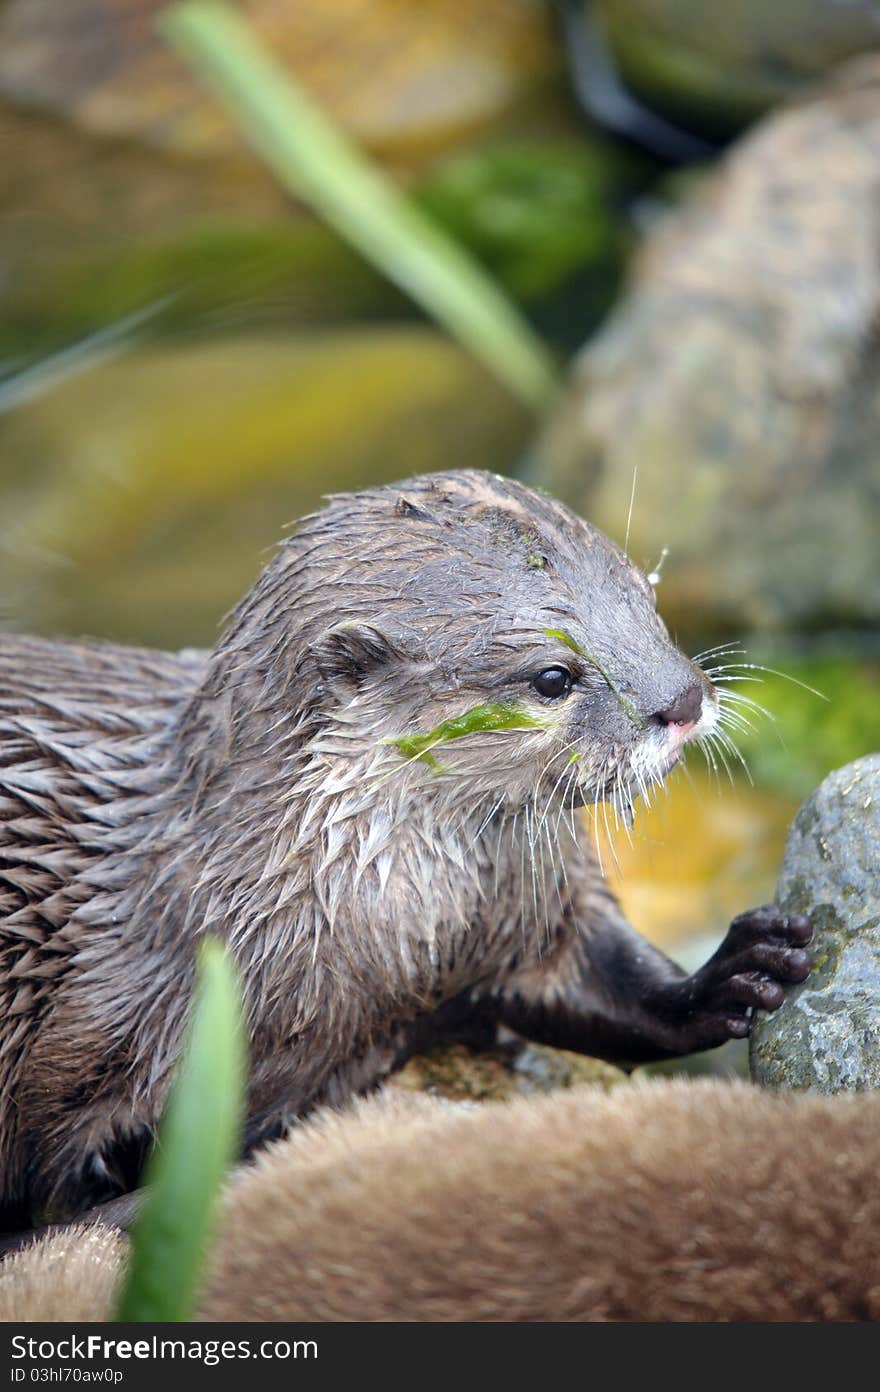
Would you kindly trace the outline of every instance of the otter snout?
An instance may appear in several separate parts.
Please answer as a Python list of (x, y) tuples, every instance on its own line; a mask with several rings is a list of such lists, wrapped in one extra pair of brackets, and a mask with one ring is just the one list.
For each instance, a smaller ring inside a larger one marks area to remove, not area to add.
[(669, 752), (677, 754), (688, 741), (707, 733), (715, 721), (715, 710), (714, 693), (710, 683), (693, 682), (683, 689), (672, 702), (655, 712), (652, 721), (664, 730), (666, 737), (666, 746)]
[(702, 688), (698, 683), (694, 683), (685, 690), (666, 708), (655, 713), (655, 719), (665, 726), (673, 725), (691, 727), (697, 724), (702, 715), (703, 693)]

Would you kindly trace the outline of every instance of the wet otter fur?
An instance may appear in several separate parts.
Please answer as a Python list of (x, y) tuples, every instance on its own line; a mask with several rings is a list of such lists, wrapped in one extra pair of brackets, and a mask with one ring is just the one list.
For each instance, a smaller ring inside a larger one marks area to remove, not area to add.
[[(607, 1321), (876, 1321), (880, 1316), (880, 1097), (769, 1093), (740, 1083), (673, 1081), (619, 1087), (607, 1095), (591, 1088), (469, 1108), (391, 1095), (359, 1103), (343, 1115), (320, 1114), (241, 1171), (230, 1186), (197, 1317), (217, 1321)], [(0, 1320), (107, 1319), (127, 1256), (125, 1241), (106, 1229), (79, 1229), (21, 1252), (0, 1266)]]
[(0, 635), (0, 1193), (7, 1228), (36, 1217), (73, 1215), (134, 1186), (161, 1113), (186, 1022), (198, 938), (212, 932), (227, 941), (241, 969), (250, 1055), (246, 1148), (282, 1133), (293, 1118), (371, 1087), (426, 1041), (502, 1023), (530, 1037), (630, 1064), (712, 1046), (747, 1033), (755, 1007), (777, 1008), (786, 983), (807, 975), (809, 923), (768, 908), (740, 917), (708, 964), (689, 977), (630, 928), (608, 890), (587, 837), (566, 819), (578, 805), (607, 799), (622, 818), (637, 795), (662, 780), (688, 740), (713, 736), (719, 701), (709, 678), (668, 640), (647, 579), (611, 541), (559, 504), (512, 481), (472, 471), (424, 477), (333, 499), (282, 544), (210, 653), (173, 654)]

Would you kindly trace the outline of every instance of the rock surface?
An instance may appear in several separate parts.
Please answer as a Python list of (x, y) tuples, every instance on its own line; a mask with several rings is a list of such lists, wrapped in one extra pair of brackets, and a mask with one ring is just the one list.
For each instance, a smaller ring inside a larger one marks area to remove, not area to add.
[[(496, 125), (558, 81), (562, 64), (545, 7), (534, 0), (482, 0), (464, 7), (455, 0), (433, 0), (417, 7), (394, 0), (334, 0), (332, 5), (290, 3), (286, 0), (245, 0), (239, 7), (257, 35), (358, 142), (399, 158), (421, 158), (482, 129)], [(241, 154), (243, 142), (234, 122), (193, 77), (155, 28), (163, 0), (5, 0), (0, 9), (0, 101), (49, 112), (97, 134), (167, 149), (180, 156), (201, 158)]]
[(462, 1044), (443, 1045), (410, 1060), (402, 1070), (389, 1078), (386, 1087), (413, 1092), (422, 1092), (451, 1101), (479, 1102), (505, 1100), (518, 1096), (549, 1092), (588, 1083), (606, 1089), (628, 1082), (628, 1074), (613, 1065), (573, 1053), (519, 1040), (512, 1036), (508, 1044), (474, 1052)]
[(622, 542), (625, 538), (634, 471), (638, 473), (628, 546), (633, 559), (650, 569), (664, 545), (670, 549), (660, 594), (664, 616), (679, 633), (815, 628), (880, 619), (880, 573), (875, 560), (880, 519), (880, 347), (880, 59), (871, 57), (849, 66), (815, 98), (765, 119), (645, 242), (627, 296), (578, 361), (567, 396), (538, 446), (532, 475)]
[(751, 1071), (756, 1082), (774, 1086), (811, 1087), (826, 1092), (880, 1088), (880, 862), (876, 851), (880, 841), (880, 753), (857, 760), (829, 776), (805, 803), (792, 824), (776, 900), (789, 911), (810, 914), (814, 923), (814, 969), (806, 982), (790, 991), (788, 1000), (776, 1014), (762, 1017), (756, 1024), (751, 1045)]
[(705, 0), (593, 0), (605, 33), (628, 84), (641, 98), (701, 131), (730, 132), (789, 97), (845, 59), (880, 45), (880, 11), (875, 0), (767, 0), (739, 0), (734, 4), (706, 6)]

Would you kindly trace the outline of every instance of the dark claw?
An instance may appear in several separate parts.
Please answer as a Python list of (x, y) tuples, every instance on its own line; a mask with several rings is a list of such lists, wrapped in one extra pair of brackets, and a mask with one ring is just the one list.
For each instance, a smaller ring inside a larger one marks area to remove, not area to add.
[(784, 1000), (784, 990), (778, 982), (767, 981), (757, 989), (756, 994), (758, 998), (755, 1004), (767, 1011), (774, 1011), (780, 1007)]
[(784, 954), (783, 962), (786, 970), (786, 978), (789, 982), (798, 983), (804, 981), (809, 974), (812, 966), (812, 957), (809, 952), (799, 949), (790, 951)]
[(747, 1007), (757, 1007), (770, 1011), (777, 1009), (783, 1003), (784, 991), (780, 984), (765, 975), (757, 973), (733, 975), (726, 984), (726, 993), (731, 1001), (736, 1001)]
[(789, 930), (791, 935), (797, 943), (806, 944), (811, 940), (813, 932), (811, 920), (805, 915), (796, 915), (789, 917), (788, 922)]
[(745, 1038), (751, 1033), (752, 1021), (745, 1017), (737, 1016), (727, 1019), (725, 1023), (728, 1033), (731, 1038)]

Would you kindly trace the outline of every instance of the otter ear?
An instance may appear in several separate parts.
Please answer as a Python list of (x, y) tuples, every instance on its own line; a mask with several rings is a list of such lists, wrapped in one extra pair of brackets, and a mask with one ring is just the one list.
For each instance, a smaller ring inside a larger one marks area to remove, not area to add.
[(375, 669), (393, 660), (403, 658), (403, 653), (386, 635), (372, 625), (355, 621), (350, 621), (335, 625), (324, 632), (313, 645), (312, 653), (321, 678), (327, 685), (342, 683), (356, 688)]

